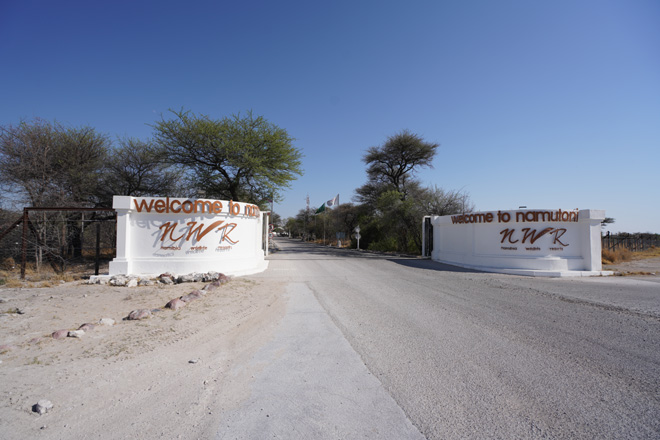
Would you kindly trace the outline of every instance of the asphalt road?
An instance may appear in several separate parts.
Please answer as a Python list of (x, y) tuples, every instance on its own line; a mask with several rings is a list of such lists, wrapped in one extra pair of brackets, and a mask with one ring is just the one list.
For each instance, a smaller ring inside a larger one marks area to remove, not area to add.
[[(293, 311), (285, 321), (285, 328), (259, 356), (263, 373), (257, 373), (250, 404), (228, 416), (221, 438), (241, 438), (240, 433), (260, 419), (258, 428), (242, 438), (320, 438), (535, 439), (660, 439), (660, 284), (657, 278), (542, 279), (474, 272), (425, 260), (335, 250), (279, 238), (280, 251), (270, 256), (270, 268), (258, 277), (287, 281)], [(282, 425), (265, 424), (261, 411), (269, 396), (273, 412), (280, 410)], [(289, 383), (277, 384), (276, 378), (295, 370), (308, 371)], [(334, 358), (343, 359), (334, 379), (329, 377)], [(342, 385), (339, 400), (324, 397)], [(350, 411), (337, 411), (338, 405), (352, 404)], [(304, 428), (323, 413), (327, 419)], [(313, 339), (316, 348), (300, 348)], [(388, 427), (377, 414), (387, 414)]]

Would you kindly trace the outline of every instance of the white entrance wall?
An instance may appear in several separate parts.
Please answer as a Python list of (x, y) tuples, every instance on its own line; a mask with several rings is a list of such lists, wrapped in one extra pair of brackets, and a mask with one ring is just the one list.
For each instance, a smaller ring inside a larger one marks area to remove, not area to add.
[(266, 270), (265, 252), (262, 214), (256, 205), (231, 201), (199, 199), (114, 196), (113, 207), (117, 213), (117, 256), (110, 264), (110, 274), (157, 275), (166, 272), (177, 274), (214, 271), (230, 275), (245, 275)]
[(605, 210), (544, 210), (526, 209), (514, 211), (498, 211), (431, 217), (433, 232), (433, 245), (431, 256), (433, 260), (459, 266), (486, 271), (524, 275), (557, 277), (607, 275), (612, 273), (602, 271), (601, 254), (601, 223), (605, 217)]

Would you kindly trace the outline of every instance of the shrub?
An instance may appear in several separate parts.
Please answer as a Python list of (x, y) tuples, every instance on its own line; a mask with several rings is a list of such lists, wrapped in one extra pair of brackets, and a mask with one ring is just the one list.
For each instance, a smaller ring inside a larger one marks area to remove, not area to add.
[(613, 264), (619, 262), (632, 260), (632, 252), (626, 248), (619, 248), (614, 251), (604, 249), (602, 252), (602, 262), (605, 264)]
[(375, 242), (370, 243), (368, 247), (369, 250), (384, 252), (393, 252), (397, 250), (397, 243), (395, 237), (387, 237), (382, 239)]
[(15, 261), (12, 257), (8, 257), (3, 259), (0, 263), (0, 268), (3, 270), (7, 270), (11, 271), (11, 270), (15, 269), (16, 265)]

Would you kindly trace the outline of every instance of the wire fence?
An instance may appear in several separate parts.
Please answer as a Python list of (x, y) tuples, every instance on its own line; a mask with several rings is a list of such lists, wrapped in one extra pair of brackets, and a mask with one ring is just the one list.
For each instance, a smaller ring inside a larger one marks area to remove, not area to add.
[(660, 234), (610, 234), (609, 231), (606, 235), (602, 236), (602, 249), (605, 250), (614, 251), (625, 248), (630, 251), (635, 252), (645, 251), (654, 247), (660, 247)]
[(73, 271), (78, 271), (99, 273), (100, 266), (113, 258), (116, 253), (116, 219), (114, 210), (110, 208), (25, 208), (22, 215), (10, 215), (4, 214), (0, 220), (0, 264), (4, 270), (21, 269), (21, 278), (25, 278), (26, 271), (42, 272), (48, 270), (60, 274)]

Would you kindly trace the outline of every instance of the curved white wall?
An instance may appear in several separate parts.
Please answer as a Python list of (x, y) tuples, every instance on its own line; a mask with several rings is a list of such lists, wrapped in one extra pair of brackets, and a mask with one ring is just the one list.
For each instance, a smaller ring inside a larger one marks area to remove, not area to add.
[(601, 253), (601, 223), (605, 216), (605, 210), (529, 210), (495, 211), (452, 216), (430, 217), (433, 228), (433, 249), (431, 255), (433, 260), (460, 266), (488, 271), (540, 276), (572, 276), (605, 275), (610, 273), (602, 272)]
[(262, 214), (255, 205), (224, 200), (114, 196), (113, 207), (117, 212), (117, 256), (110, 264), (110, 275), (122, 274), (155, 275), (166, 272), (177, 274), (214, 271), (230, 275), (242, 275), (264, 271), (267, 264), (262, 244), (264, 236)]

